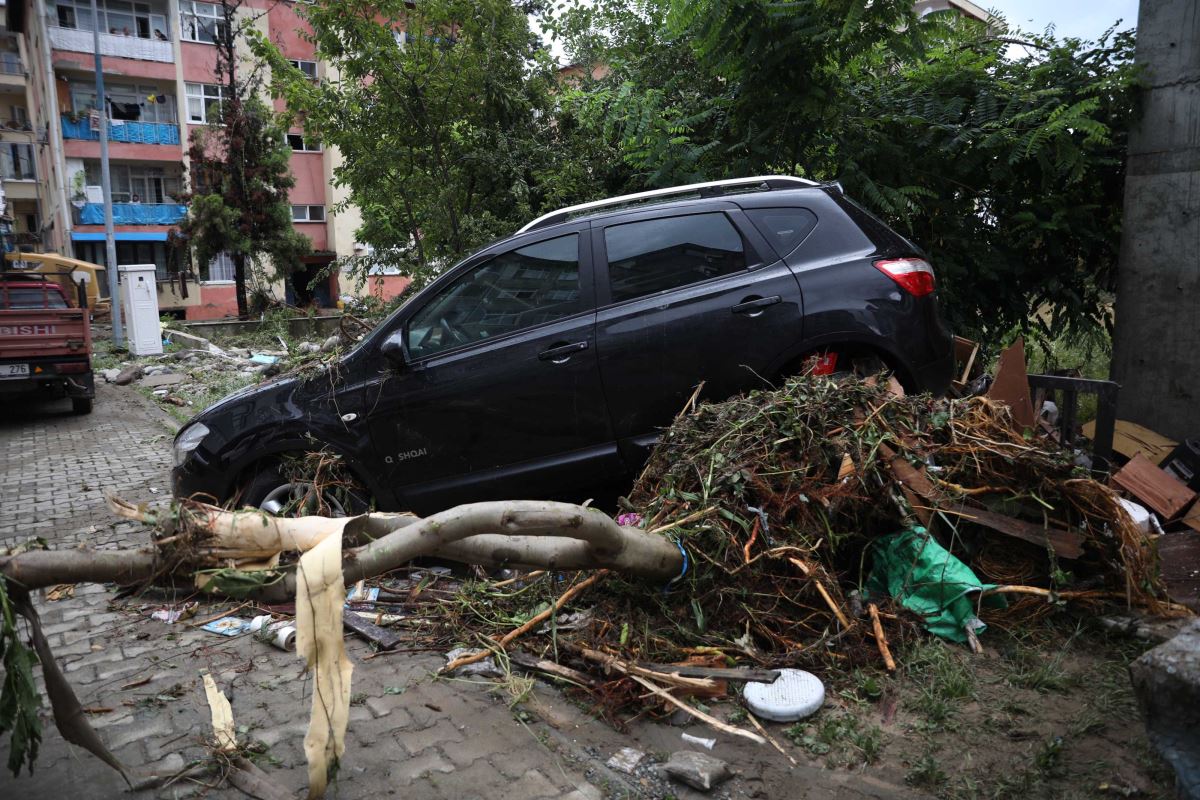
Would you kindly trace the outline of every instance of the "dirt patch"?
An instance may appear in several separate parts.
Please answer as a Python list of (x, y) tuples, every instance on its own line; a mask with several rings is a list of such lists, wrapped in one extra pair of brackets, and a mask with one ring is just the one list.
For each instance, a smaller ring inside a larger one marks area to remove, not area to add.
[[(604, 747), (641, 746), (656, 761), (664, 760), (672, 749), (690, 749), (680, 738), (680, 731), (719, 738), (714, 754), (729, 761), (740, 774), (717, 794), (728, 797), (795, 797), (799, 780), (822, 797), (843, 785), (881, 797), (933, 795), (944, 798), (1028, 798), (1173, 797), (1173, 776), (1148, 743), (1128, 679), (1127, 664), (1149, 646), (1145, 642), (1116, 638), (1069, 621), (1040, 626), (1034, 633), (1008, 633), (993, 629), (985, 636), (982, 656), (932, 639), (915, 643), (899, 654), (899, 668), (895, 676), (871, 669), (825, 672), (827, 703), (817, 715), (797, 725), (767, 724), (767, 730), (800, 765), (795, 769), (773, 748), (733, 740), (691, 724), (681, 729), (639, 718), (631, 723), (627, 737), (614, 732), (593, 744), (597, 757), (611, 755)], [(645, 777), (614, 776), (596, 767), (595, 780), (609, 796), (680, 797), (675, 786), (661, 786)], [(715, 716), (740, 725), (746, 714), (735, 699), (710, 704)]]

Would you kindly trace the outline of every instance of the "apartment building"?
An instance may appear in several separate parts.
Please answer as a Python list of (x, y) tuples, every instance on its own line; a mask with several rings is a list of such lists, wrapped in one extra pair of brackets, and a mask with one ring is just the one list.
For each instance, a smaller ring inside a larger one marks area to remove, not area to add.
[[(95, 18), (88, 0), (7, 0), (7, 27), (0, 29), (0, 176), (15, 244), (21, 249), (54, 252), (104, 265), (106, 260), (93, 32), (98, 29), (107, 99), (110, 105), (109, 143), (112, 205), (118, 264), (155, 263), (160, 277), (160, 306), (192, 319), (212, 319), (236, 313), (232, 260), (222, 256), (207, 264), (178, 263), (182, 252), (168, 243), (170, 233), (188, 211), (183, 198), (190, 133), (211, 121), (223, 97), (216, 73), (216, 38), (224, 22), (219, 4), (182, 0), (98, 0)], [(305, 138), (297, 128), (288, 134), (295, 185), (290, 193), (294, 226), (312, 241), (312, 254), (293, 266), (293, 280), (268, 287), (276, 298), (300, 306), (332, 307), (344, 290), (335, 275), (309, 292), (312, 276), (335, 259), (355, 253), (354, 233), (360, 222), (356, 210), (332, 211), (346, 197), (331, 181), (340, 154)], [(274, 0), (246, 0), (241, 13), (280, 46), (297, 67), (317, 81), (325, 77), (325, 65), (318, 62), (293, 3)], [(181, 268), (193, 271), (190, 279), (171, 278)]]

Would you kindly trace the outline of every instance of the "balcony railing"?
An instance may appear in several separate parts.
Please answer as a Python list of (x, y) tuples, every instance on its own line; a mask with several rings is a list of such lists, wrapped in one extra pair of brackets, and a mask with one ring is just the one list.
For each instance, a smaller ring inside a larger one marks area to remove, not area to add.
[[(114, 225), (175, 225), (186, 216), (187, 206), (182, 204), (126, 203), (112, 203)], [(87, 203), (80, 209), (79, 224), (104, 225), (104, 205), (97, 203)]]
[(19, 55), (15, 53), (8, 52), (0, 53), (0, 74), (24, 76), (24, 67)]
[[(101, 55), (141, 60), (170, 63), (174, 63), (174, 54), (171, 42), (154, 39), (144, 39), (138, 37), (101, 33), (99, 37)], [(94, 52), (93, 31), (58, 27), (51, 26), (49, 30), (49, 36), (52, 47), (56, 49), (90, 54)]]
[[(180, 145), (180, 134), (178, 125), (171, 123), (164, 123), (112, 120), (109, 124), (109, 140), (113, 142), (172, 145)], [(93, 130), (90, 119), (84, 118), (74, 122), (64, 114), (61, 119), (64, 139), (76, 139), (99, 141), (99, 130)]]

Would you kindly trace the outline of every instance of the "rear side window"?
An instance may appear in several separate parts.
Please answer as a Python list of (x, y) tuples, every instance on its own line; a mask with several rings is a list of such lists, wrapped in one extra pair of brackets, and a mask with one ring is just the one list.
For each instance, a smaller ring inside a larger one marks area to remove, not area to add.
[(672, 289), (740, 271), (746, 267), (745, 249), (740, 235), (724, 213), (708, 213), (615, 225), (604, 229), (612, 302), (619, 302)]
[(805, 208), (756, 208), (744, 210), (746, 214), (760, 232), (769, 240), (781, 257), (785, 257), (796, 249), (816, 226), (817, 219), (814, 213)]
[(68, 306), (63, 296), (57, 291), (44, 287), (0, 287), (0, 307), (15, 309), (67, 308)]
[(457, 346), (474, 343), (569, 316), (584, 310), (580, 287), (577, 233), (500, 254), (457, 279), (411, 318), (408, 329), (409, 350), (413, 358), (420, 359)]

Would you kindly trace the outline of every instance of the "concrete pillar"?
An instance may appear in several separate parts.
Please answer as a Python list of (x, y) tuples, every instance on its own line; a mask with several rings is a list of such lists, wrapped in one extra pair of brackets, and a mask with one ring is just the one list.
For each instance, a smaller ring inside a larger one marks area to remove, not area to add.
[(1119, 270), (1112, 378), (1121, 385), (1118, 415), (1176, 439), (1200, 436), (1200, 5), (1194, 0), (1140, 0), (1136, 59), (1143, 67), (1147, 88), (1142, 94), (1142, 114), (1130, 133)]

